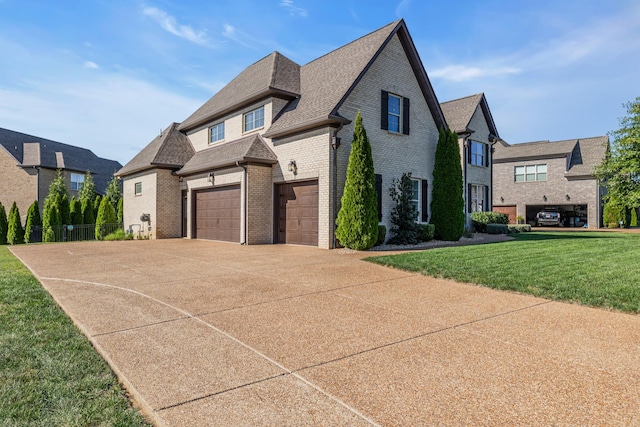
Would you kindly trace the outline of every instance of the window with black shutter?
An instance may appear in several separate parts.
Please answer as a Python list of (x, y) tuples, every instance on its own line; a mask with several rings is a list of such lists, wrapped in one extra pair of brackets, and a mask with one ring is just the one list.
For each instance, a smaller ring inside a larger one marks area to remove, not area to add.
[(382, 221), (382, 175), (378, 174), (375, 174), (376, 184), (377, 200), (378, 218), (379, 222)]
[(421, 202), (421, 221), (425, 223), (428, 222), (428, 181), (426, 180), (422, 180), (421, 187), (421, 197), (422, 195)]
[(401, 133), (406, 135), (410, 135), (410, 102), (409, 98), (402, 97), (398, 95), (392, 94), (381, 89), (381, 129), (396, 133)]

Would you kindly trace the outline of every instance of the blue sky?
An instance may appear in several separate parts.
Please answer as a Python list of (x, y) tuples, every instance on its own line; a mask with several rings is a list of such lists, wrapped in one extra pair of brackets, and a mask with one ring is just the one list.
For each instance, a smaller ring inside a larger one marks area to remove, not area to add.
[(0, 0), (0, 127), (89, 148), (98, 155), (126, 163), (170, 123), (182, 121), (243, 69), (276, 49), (301, 65), (397, 19), (404, 17), (440, 103), (484, 91), (501, 137), (511, 143), (548, 139), (555, 140), (603, 135), (618, 127), (618, 118), (625, 114), (622, 104), (640, 96), (640, 3), (636, 0), (541, 0), (536, 2), (516, 0), (456, 1), (254, 0), (179, 1), (175, 0)]

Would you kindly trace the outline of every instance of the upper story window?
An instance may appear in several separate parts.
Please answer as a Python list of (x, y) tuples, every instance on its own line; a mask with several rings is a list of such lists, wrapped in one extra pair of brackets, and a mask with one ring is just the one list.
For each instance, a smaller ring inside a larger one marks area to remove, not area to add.
[(135, 187), (134, 191), (136, 196), (142, 194), (142, 182), (137, 182), (136, 184), (135, 182)]
[(482, 166), (488, 166), (488, 145), (480, 142), (474, 141), (470, 141), (469, 148), (468, 158), (471, 165)]
[(243, 120), (244, 124), (244, 132), (246, 132), (263, 127), (264, 125), (264, 106), (261, 107), (254, 110), (244, 114)]
[(82, 186), (84, 183), (84, 176), (83, 174), (71, 173), (71, 190), (77, 191), (81, 190)]
[(387, 130), (391, 132), (409, 135), (410, 131), (410, 125), (409, 121), (410, 115), (410, 105), (409, 98), (402, 97), (383, 90), (381, 93), (381, 129)]
[(223, 122), (216, 125), (210, 127), (210, 143), (214, 143), (225, 139), (225, 127), (224, 122)]
[(547, 181), (547, 164), (539, 164), (537, 165), (516, 166), (514, 169), (514, 182), (522, 182)]

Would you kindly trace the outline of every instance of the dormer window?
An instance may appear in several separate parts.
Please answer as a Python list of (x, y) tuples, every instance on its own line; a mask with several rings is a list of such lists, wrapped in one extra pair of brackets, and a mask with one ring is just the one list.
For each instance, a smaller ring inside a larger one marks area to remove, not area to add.
[(210, 127), (210, 143), (213, 143), (224, 140), (225, 136), (225, 126), (223, 121), (222, 123), (220, 123)]
[(264, 127), (264, 106), (261, 107), (254, 110), (244, 114), (243, 120), (244, 126), (244, 132), (248, 132), (256, 129)]

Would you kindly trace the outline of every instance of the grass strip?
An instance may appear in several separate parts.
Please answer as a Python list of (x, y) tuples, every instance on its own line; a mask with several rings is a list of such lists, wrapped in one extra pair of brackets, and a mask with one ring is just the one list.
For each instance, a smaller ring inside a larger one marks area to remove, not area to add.
[(554, 300), (566, 301), (596, 307), (602, 307), (630, 313), (640, 313), (640, 234), (601, 232), (534, 232), (517, 234), (514, 241), (482, 245), (439, 248), (396, 255), (368, 257), (367, 261), (404, 270), (457, 281), (477, 284), (497, 289), (514, 291)]
[(107, 364), (22, 263), (13, 256), (6, 247), (0, 246), (0, 426), (151, 426), (141, 414), (132, 406), (116, 377)]

